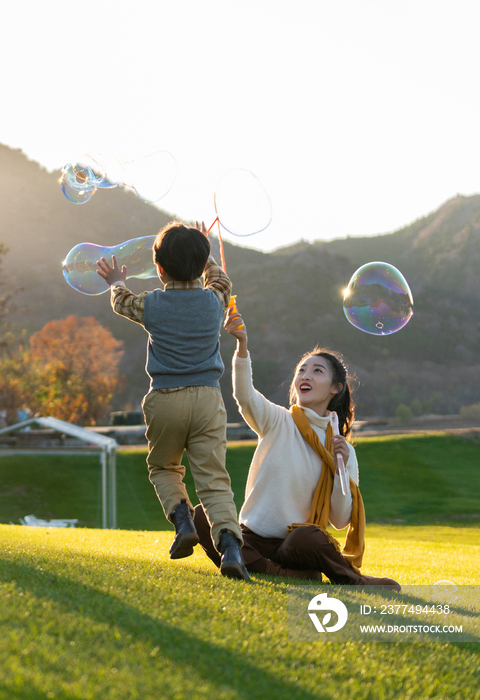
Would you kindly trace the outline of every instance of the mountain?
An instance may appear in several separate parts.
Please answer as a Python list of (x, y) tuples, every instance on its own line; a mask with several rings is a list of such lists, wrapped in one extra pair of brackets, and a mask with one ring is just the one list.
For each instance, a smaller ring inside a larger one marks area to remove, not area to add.
[[(257, 388), (274, 401), (285, 403), (292, 371), (300, 356), (317, 344), (341, 351), (358, 385), (356, 396), (359, 415), (393, 415), (399, 403), (412, 404), (417, 412), (456, 413), (461, 406), (480, 402), (480, 195), (465, 197), (458, 195), (435, 211), (404, 228), (389, 234), (311, 243), (301, 241), (268, 254), (224, 242), (227, 267), (237, 295), (237, 303), (247, 325)], [(10, 249), (4, 260), (4, 269), (23, 290), (17, 294), (14, 322), (32, 332), (40, 328), (49, 320), (71, 314), (94, 316), (126, 344), (123, 365), (126, 385), (115, 401), (115, 408), (137, 408), (148, 385), (144, 370), (146, 337), (141, 328), (112, 314), (107, 294), (94, 297), (82, 295), (64, 282), (60, 263), (75, 244), (86, 241), (113, 246), (128, 239), (155, 234), (172, 216), (140, 201), (134, 193), (122, 189), (104, 190), (83, 206), (74, 206), (62, 196), (58, 183), (60, 173), (49, 173), (19, 151), (0, 146), (0, 241)], [(414, 316), (403, 330), (389, 336), (372, 336), (350, 326), (343, 313), (342, 294), (356, 268), (374, 260), (388, 262), (399, 268), (408, 281), (414, 298)], [(222, 352), (227, 370), (221, 384), (230, 420), (239, 419), (231, 394), (230, 363), (235, 344), (232, 337), (222, 333)], [(130, 279), (132, 290), (153, 289), (157, 282)]]
[[(252, 356), (258, 355), (263, 362), (269, 361), (269, 379), (276, 373), (276, 382), (288, 381), (296, 359), (318, 343), (342, 351), (349, 366), (358, 376), (357, 401), (360, 413), (392, 415), (399, 403), (410, 403), (417, 398), (425, 412), (455, 413), (459, 407), (480, 401), (480, 196), (466, 197), (457, 196), (431, 214), (392, 234), (312, 243), (302, 241), (238, 268), (230, 251), (226, 253), (239, 304), (246, 319), (251, 337)], [(414, 316), (404, 329), (389, 336), (373, 336), (360, 331), (349, 324), (343, 315), (342, 296), (351, 276), (361, 265), (375, 260), (388, 262), (400, 269), (408, 281), (414, 298)], [(287, 390), (279, 387), (270, 395), (273, 400), (283, 401)]]

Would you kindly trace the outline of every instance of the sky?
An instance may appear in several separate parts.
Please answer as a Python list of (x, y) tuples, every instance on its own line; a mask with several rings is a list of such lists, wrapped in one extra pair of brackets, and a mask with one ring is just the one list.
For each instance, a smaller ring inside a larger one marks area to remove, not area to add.
[[(0, 143), (19, 149), (51, 171), (92, 150), (129, 160), (161, 150), (169, 151), (178, 163), (175, 183), (158, 205), (183, 220), (215, 220), (214, 195), (223, 173), (235, 167), (253, 172), (272, 201), (272, 222), (265, 231), (246, 237), (223, 235), (233, 243), (268, 251), (302, 240), (312, 241), (391, 232), (429, 213), (457, 194), (469, 195), (480, 192), (479, 96), (480, 36), (480, 3), (476, 0), (198, 0), (100, 0), (78, 3), (55, 0), (17, 0), (0, 5), (1, 112)], [(241, 214), (248, 221), (248, 209)]]

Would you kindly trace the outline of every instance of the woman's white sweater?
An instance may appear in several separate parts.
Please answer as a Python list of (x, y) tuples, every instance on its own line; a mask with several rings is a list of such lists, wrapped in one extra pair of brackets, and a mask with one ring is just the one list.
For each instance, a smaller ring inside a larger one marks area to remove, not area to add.
[[(242, 359), (235, 354), (233, 360), (233, 383), (234, 395), (244, 420), (259, 435), (259, 442), (252, 461), (247, 479), (245, 499), (240, 515), (240, 521), (257, 534), (269, 538), (286, 538), (289, 524), (306, 522), (310, 513), (313, 496), (321, 474), (322, 462), (315, 450), (307, 443), (298, 430), (291, 414), (287, 409), (269, 401), (253, 387), (250, 356)], [(343, 497), (339, 476), (335, 475), (330, 511), (330, 522), (337, 529), (343, 529), (350, 523), (352, 506), (351, 493)], [(329, 418), (320, 416), (311, 409), (304, 408), (304, 413), (324, 446)], [(358, 467), (354, 448), (350, 445), (350, 455), (346, 467), (350, 476), (358, 485)]]

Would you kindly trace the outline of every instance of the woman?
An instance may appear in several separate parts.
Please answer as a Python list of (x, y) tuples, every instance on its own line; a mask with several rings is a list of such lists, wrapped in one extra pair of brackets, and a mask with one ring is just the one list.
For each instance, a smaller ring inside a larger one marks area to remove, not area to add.
[[(235, 308), (230, 308), (225, 324), (225, 329), (238, 340), (233, 362), (234, 395), (243, 418), (259, 437), (259, 443), (254, 455), (248, 475), (245, 501), (239, 515), (244, 542), (242, 553), (249, 572), (322, 581), (322, 572), (335, 584), (378, 585), (400, 590), (398, 583), (391, 579), (367, 576), (360, 573), (364, 547), (365, 518), (362, 499), (358, 487), (358, 467), (354, 449), (346, 440), (351, 430), (354, 412), (346, 369), (337, 355), (317, 348), (303, 357), (297, 366), (290, 390), (290, 411), (269, 401), (253, 387), (245, 324)], [(216, 565), (220, 566), (220, 557), (211, 540), (209, 524), (201, 505), (195, 508), (195, 523), (202, 547)], [(343, 456), (350, 483), (350, 492), (345, 496), (342, 492), (340, 478), (335, 468), (334, 456)], [(335, 529), (349, 528), (343, 550), (326, 529), (329, 521)], [(329, 417), (330, 410), (338, 412), (340, 435), (333, 437)]]

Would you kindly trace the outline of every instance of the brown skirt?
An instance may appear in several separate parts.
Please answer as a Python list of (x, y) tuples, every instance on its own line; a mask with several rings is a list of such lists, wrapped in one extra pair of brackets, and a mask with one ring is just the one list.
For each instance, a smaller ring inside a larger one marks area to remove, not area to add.
[[(244, 525), (241, 526), (244, 543), (242, 553), (246, 567), (249, 572), (322, 581), (322, 572), (330, 577), (340, 575), (341, 582), (349, 583), (353, 571), (342, 555), (337, 552), (322, 531), (314, 526), (304, 526), (296, 528), (284, 538), (266, 538), (256, 533)], [(221, 557), (212, 541), (210, 524), (202, 506), (198, 505), (195, 509), (194, 520), (202, 548), (216, 566), (220, 567)], [(336, 563), (337, 573), (332, 571), (332, 556)]]

